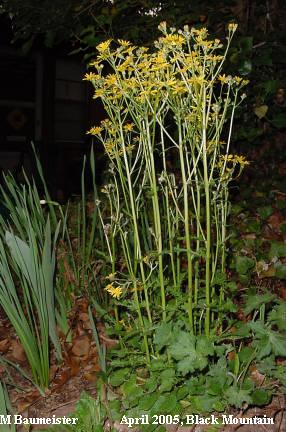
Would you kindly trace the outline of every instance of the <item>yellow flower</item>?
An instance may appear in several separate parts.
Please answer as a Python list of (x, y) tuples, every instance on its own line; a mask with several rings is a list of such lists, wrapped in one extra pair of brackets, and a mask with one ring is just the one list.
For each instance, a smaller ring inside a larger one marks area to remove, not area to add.
[(120, 39), (118, 39), (118, 43), (122, 46), (125, 47), (129, 47), (131, 45), (129, 41), (124, 40)]
[(109, 86), (115, 86), (113, 85), (117, 84), (117, 78), (115, 74), (111, 74), (107, 75), (107, 76), (105, 80), (105, 84), (107, 84)]
[(108, 40), (103, 42), (98, 45), (97, 45), (96, 49), (101, 53), (105, 53), (104, 52), (108, 51), (110, 45), (112, 41), (111, 39)]
[(101, 121), (101, 125), (103, 128), (108, 130), (110, 127), (111, 129), (112, 123), (110, 120), (110, 119), (107, 118)]
[(184, 43), (185, 43), (185, 39), (183, 36), (176, 34), (168, 34), (170, 35), (166, 35), (166, 36), (159, 39), (160, 41), (163, 45), (180, 46)]
[(94, 73), (95, 72), (89, 72), (91, 73), (86, 73), (83, 79), (84, 80), (88, 81), (92, 81), (97, 79), (101, 77), (99, 75)]
[(94, 94), (93, 99), (99, 98), (104, 96), (104, 92), (105, 93), (103, 89), (97, 89)]
[(111, 281), (115, 279), (116, 273), (115, 271), (114, 273), (110, 273), (109, 275), (104, 278), (107, 279)]
[(240, 84), (242, 82), (242, 78), (238, 76), (235, 76), (234, 79), (237, 84)]
[[(133, 152), (131, 151), (133, 150), (135, 146), (133, 145), (128, 145), (130, 146), (126, 146), (126, 148), (125, 148), (127, 153)], [(123, 155), (123, 152), (122, 153)]]
[(225, 84), (229, 82), (229, 77), (224, 74), (222, 75), (220, 75), (218, 76), (218, 80), (223, 84)]
[(208, 35), (208, 30), (204, 27), (200, 29), (195, 29), (194, 27), (191, 31), (194, 36), (196, 36), (196, 42), (201, 41), (207, 37)]
[(126, 331), (130, 331), (132, 330), (132, 326), (130, 324), (126, 324), (123, 318), (122, 320), (118, 321), (118, 324), (122, 325)]
[(247, 161), (243, 155), (236, 155), (235, 157), (235, 161), (241, 165), (242, 166), (248, 165), (250, 164), (249, 161)]
[(124, 125), (123, 128), (125, 131), (130, 132), (134, 129), (134, 124), (132, 123), (128, 123)]
[(103, 129), (101, 127), (97, 126), (98, 127), (93, 127), (86, 133), (92, 135), (97, 135), (101, 133)]
[(228, 154), (229, 155), (224, 155), (221, 157), (221, 161), (219, 162), (218, 166), (223, 166), (223, 162), (226, 161), (231, 163), (234, 165), (238, 163), (243, 167), (243, 166), (251, 164), (245, 159), (246, 158), (242, 155), (238, 155)]
[(207, 60), (209, 60), (213, 62), (217, 62), (223, 60), (224, 57), (221, 55), (208, 55), (210, 56), (206, 56)]
[(112, 283), (110, 284), (109, 284), (104, 288), (110, 295), (118, 300), (119, 300), (122, 294), (122, 288), (120, 287), (114, 287), (113, 283)]
[(228, 26), (228, 30), (231, 32), (235, 32), (238, 26), (238, 24), (236, 23), (229, 23)]
[(183, 94), (187, 92), (188, 91), (185, 85), (183, 84), (179, 84), (175, 86), (172, 90), (173, 94)]
[(174, 78), (167, 80), (166, 83), (167, 86), (173, 87), (177, 85), (177, 83), (176, 79), (172, 79)]
[(140, 282), (138, 282), (136, 286), (136, 289), (134, 286), (131, 290), (131, 292), (136, 292), (134, 291), (140, 292), (144, 290), (143, 284)]

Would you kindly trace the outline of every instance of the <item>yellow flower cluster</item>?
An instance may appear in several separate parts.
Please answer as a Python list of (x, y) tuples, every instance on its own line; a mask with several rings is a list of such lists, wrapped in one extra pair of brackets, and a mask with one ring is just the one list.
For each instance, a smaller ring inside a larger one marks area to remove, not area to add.
[(108, 40), (101, 43), (96, 47), (100, 54), (101, 53), (106, 53), (109, 49), (110, 45), (112, 41), (111, 39)]
[[(216, 53), (216, 49), (221, 49), (222, 45), (219, 39), (209, 40), (207, 28), (176, 32), (172, 31), (168, 33), (164, 23), (159, 27), (164, 34), (155, 43), (156, 51), (150, 54), (147, 48), (137, 48), (128, 41), (118, 39), (118, 46), (112, 49), (110, 39), (96, 46), (99, 53), (98, 59), (89, 65), (95, 67), (95, 72), (89, 72), (84, 79), (91, 81), (95, 88), (94, 98), (99, 98), (123, 110), (126, 106), (127, 100), (131, 98), (141, 104), (149, 104), (153, 101), (167, 97), (187, 97), (199, 92), (201, 87), (207, 85), (215, 79), (217, 70), (219, 70), (225, 56)], [(220, 75), (217, 80), (222, 84), (242, 84), (243, 80), (238, 77), (233, 78)], [(114, 72), (106, 75), (102, 72), (108, 62)], [(235, 24), (230, 24), (231, 31), (235, 31)]]
[(228, 30), (231, 32), (235, 32), (237, 30), (238, 24), (234, 23), (229, 23), (228, 26)]
[(124, 125), (123, 126), (124, 131), (129, 132), (133, 131), (134, 127), (134, 124), (132, 123), (128, 123)]
[(102, 132), (103, 128), (98, 126), (97, 127), (93, 127), (86, 133), (88, 134), (96, 136), (100, 134)]
[(237, 76), (233, 77), (230, 75), (226, 76), (225, 74), (218, 76), (218, 81), (219, 81), (223, 84), (227, 84), (232, 85), (234, 84), (239, 85), (242, 87), (248, 84), (250, 82), (247, 80), (243, 80), (241, 77)]
[[(138, 156), (142, 143), (141, 124), (136, 121), (136, 126), (129, 121), (144, 114), (146, 123), (164, 105), (175, 112), (175, 107), (181, 111), (187, 131), (188, 123), (194, 124), (202, 122), (202, 103), (209, 106), (207, 117), (207, 127), (216, 129), (225, 115), (224, 105), (230, 106), (232, 95), (237, 94), (241, 87), (247, 84), (247, 80), (240, 77), (227, 75), (220, 73), (225, 57), (221, 50), (223, 46), (218, 38), (210, 41), (207, 28), (197, 29), (184, 27), (183, 31), (168, 30), (164, 22), (160, 27), (164, 35), (154, 43), (155, 49), (152, 53), (146, 48), (139, 48), (124, 40), (112, 41), (108, 40), (98, 45), (97, 49), (99, 53), (98, 58), (89, 65), (95, 70), (88, 73), (84, 79), (91, 81), (95, 89), (94, 98), (100, 98), (109, 113), (117, 113), (111, 120), (104, 120), (100, 125), (89, 130), (88, 134), (97, 136), (101, 140), (112, 163), (119, 163), (119, 158), (127, 155), (129, 161)], [(208, 154), (212, 155), (215, 149), (221, 146), (219, 140), (209, 141), (207, 145)], [(241, 168), (248, 163), (242, 156), (236, 156), (235, 159), (227, 159), (228, 164), (240, 164)], [(236, 24), (229, 24), (229, 31), (233, 33), (236, 29)], [(218, 163), (225, 166), (225, 160), (221, 159)], [(219, 87), (217, 92), (211, 91), (215, 87)], [(132, 116), (127, 115), (132, 108), (133, 112)], [(203, 103), (201, 95), (206, 95)], [(134, 147), (139, 150), (133, 152)], [(229, 165), (225, 169), (230, 169)]]
[(94, 80), (99, 79), (101, 78), (99, 74), (95, 74), (94, 72), (88, 72), (90, 73), (86, 73), (83, 79), (84, 80), (93, 82)]
[(242, 167), (243, 167), (250, 164), (243, 155), (237, 155), (229, 154), (227, 155), (223, 155), (217, 165), (219, 168), (223, 166), (225, 162), (230, 163), (234, 166), (237, 164), (238, 164)]
[(166, 46), (181, 47), (186, 41), (184, 37), (180, 35), (176, 34), (167, 34), (167, 35), (159, 39), (159, 42)]

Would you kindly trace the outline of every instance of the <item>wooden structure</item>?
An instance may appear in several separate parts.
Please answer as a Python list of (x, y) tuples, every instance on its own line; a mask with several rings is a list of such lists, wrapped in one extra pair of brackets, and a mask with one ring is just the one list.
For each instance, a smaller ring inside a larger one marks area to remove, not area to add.
[(31, 148), (31, 141), (33, 141), (40, 154), (42, 163), (50, 186), (55, 196), (62, 193), (66, 195), (77, 191), (76, 183), (79, 179), (83, 154), (88, 151), (91, 142), (85, 132), (94, 122), (91, 118), (89, 87), (86, 82), (82, 80), (85, 70), (85, 66), (81, 59), (69, 55), (71, 48), (63, 46), (50, 49), (37, 45), (25, 56), (20, 46), (14, 46), (10, 44), (9, 24), (1, 19), (0, 32), (0, 168), (5, 171), (10, 170), (16, 175), (20, 175), (22, 165), (28, 171), (32, 171), (33, 159)]

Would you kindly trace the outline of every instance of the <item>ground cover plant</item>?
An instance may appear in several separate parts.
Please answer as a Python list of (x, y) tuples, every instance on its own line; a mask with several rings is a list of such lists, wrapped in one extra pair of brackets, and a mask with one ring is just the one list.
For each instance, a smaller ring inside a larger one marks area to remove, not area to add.
[[(246, 79), (224, 74), (224, 64), (237, 24), (229, 24), (226, 46), (217, 39), (211, 40), (206, 29), (168, 29), (164, 23), (160, 27), (163, 36), (154, 43), (154, 49), (139, 48), (124, 40), (104, 42), (97, 47), (98, 54), (85, 78), (95, 86), (94, 97), (102, 99), (108, 118), (88, 132), (95, 137), (95, 145), (103, 144), (109, 164), (105, 184), (98, 190), (95, 183), (94, 150), (89, 159), (93, 186), (91, 195), (86, 194), (85, 183), (87, 159), (83, 163), (82, 194), (78, 201), (61, 206), (50, 198), (39, 163), (38, 168), (44, 191), (42, 200), (35, 185), (26, 178), (23, 185), (17, 185), (11, 176), (5, 177), (2, 198), (8, 212), (8, 218), (2, 217), (0, 227), (1, 303), (26, 352), (31, 373), (21, 372), (30, 378), (41, 392), (49, 392), (51, 358), (57, 353), (57, 363), (66, 366), (76, 342), (71, 314), (75, 304), (82, 302), (80, 318), (89, 333), (83, 335), (83, 326), (76, 327), (79, 357), (89, 361), (89, 343), (92, 338), (101, 372), (97, 373), (97, 398), (83, 394), (74, 413), (80, 420), (75, 430), (85, 432), (117, 429), (122, 416), (162, 415), (156, 423), (144, 426), (144, 430), (163, 430), (180, 414), (182, 421), (187, 413), (207, 413), (244, 412), (250, 406), (266, 406), (277, 391), (285, 392), (285, 303), (277, 291), (255, 283), (255, 276), (274, 274), (284, 279), (286, 249), (280, 238), (266, 247), (262, 255), (258, 257), (259, 239), (252, 236), (271, 215), (271, 208), (266, 204), (256, 206), (255, 219), (245, 204), (234, 203), (231, 216), (230, 194), (232, 186), (248, 163), (244, 157), (232, 152), (232, 132), (238, 106), (243, 102)], [(0, 404), (3, 411), (10, 409), (5, 387), (0, 386)], [(65, 430), (61, 427), (47, 430)]]

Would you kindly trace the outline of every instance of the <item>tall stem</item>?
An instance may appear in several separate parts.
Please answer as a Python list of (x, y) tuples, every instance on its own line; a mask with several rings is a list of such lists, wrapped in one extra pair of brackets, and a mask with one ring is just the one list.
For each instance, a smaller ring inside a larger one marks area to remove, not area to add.
[[(129, 168), (124, 140), (123, 132), (121, 126), (121, 136), (123, 152), (123, 156), (125, 165), (130, 200), (132, 217), (133, 221), (134, 236), (135, 244), (135, 251), (136, 257), (139, 262), (140, 271), (144, 290), (146, 306), (146, 310), (148, 318), (150, 323), (152, 323), (151, 311), (150, 310), (149, 299), (145, 281), (145, 274), (143, 264), (143, 259), (142, 255), (140, 238), (138, 230), (138, 219), (136, 213), (134, 196), (131, 177)], [(139, 310), (140, 312), (140, 304), (138, 301)], [(134, 292), (137, 292), (136, 288)]]
[[(206, 336), (209, 336), (210, 330), (210, 271), (211, 249), (211, 217), (210, 194), (209, 181), (208, 172), (207, 149), (206, 119), (205, 109), (203, 109), (203, 128), (202, 132), (203, 148), (203, 160), (204, 182), (205, 199), (206, 217), (206, 252), (205, 275), (205, 299), (206, 303), (205, 326), (205, 332)], [(204, 89), (203, 102), (203, 107), (207, 106), (206, 105), (206, 95)]]
[(185, 236), (187, 256), (187, 262), (188, 284), (188, 309), (189, 321), (192, 332), (193, 330), (193, 284), (192, 277), (193, 279), (192, 258), (191, 248), (190, 231), (189, 211), (188, 196), (188, 187), (186, 175), (184, 156), (184, 152), (182, 136), (181, 121), (179, 117), (178, 121), (179, 143), (179, 152), (181, 172), (182, 176), (183, 188), (184, 214), (184, 220)]

